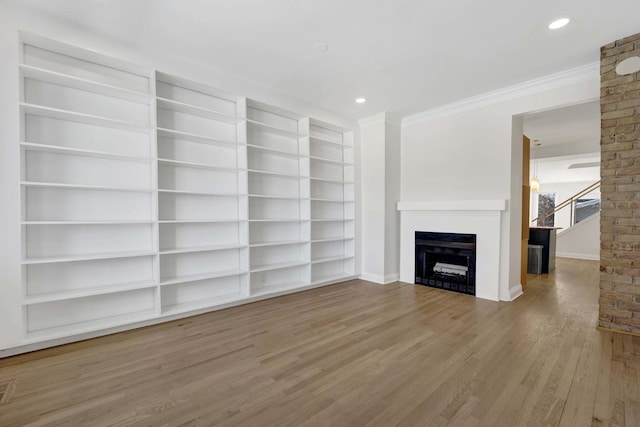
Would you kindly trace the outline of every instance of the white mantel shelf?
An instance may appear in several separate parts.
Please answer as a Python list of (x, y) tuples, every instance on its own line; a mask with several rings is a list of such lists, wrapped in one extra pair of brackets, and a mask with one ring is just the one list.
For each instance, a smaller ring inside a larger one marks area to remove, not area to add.
[(495, 200), (461, 200), (439, 201), (403, 201), (397, 202), (397, 210), (400, 211), (502, 211), (506, 210), (506, 199), (497, 199)]

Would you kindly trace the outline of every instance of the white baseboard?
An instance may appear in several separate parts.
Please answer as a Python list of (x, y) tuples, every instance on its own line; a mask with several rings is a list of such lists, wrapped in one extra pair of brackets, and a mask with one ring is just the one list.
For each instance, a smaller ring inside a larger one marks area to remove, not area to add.
[(383, 276), (381, 275), (369, 273), (361, 273), (359, 279), (380, 284), (387, 284), (395, 282), (399, 280), (399, 273), (394, 273)]
[(509, 288), (510, 300), (511, 301), (513, 301), (522, 295), (523, 295), (522, 286), (518, 282), (518, 284), (514, 286)]
[(398, 273), (388, 274), (384, 276), (384, 284), (387, 284), (399, 281), (400, 276), (399, 271)]
[(587, 254), (573, 253), (561, 252), (556, 252), (556, 257), (569, 258), (575, 259), (590, 260), (600, 261), (600, 257), (599, 255)]
[(380, 284), (384, 284), (384, 278), (382, 275), (378, 275), (370, 273), (361, 273), (359, 277), (359, 279), (363, 280)]

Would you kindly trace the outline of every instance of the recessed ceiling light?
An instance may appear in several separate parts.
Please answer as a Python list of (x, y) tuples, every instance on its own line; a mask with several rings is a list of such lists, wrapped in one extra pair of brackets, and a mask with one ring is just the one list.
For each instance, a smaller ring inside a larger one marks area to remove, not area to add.
[(360, 97), (355, 99), (355, 102), (361, 104), (366, 102), (366, 99), (362, 97)]
[(316, 43), (313, 47), (314, 50), (318, 52), (323, 53), (328, 51), (328, 45), (327, 43), (319, 42), (320, 43)]
[(556, 20), (549, 24), (548, 28), (553, 30), (554, 29), (558, 29), (563, 27), (567, 25), (570, 21), (570, 19), (566, 18), (563, 18)]

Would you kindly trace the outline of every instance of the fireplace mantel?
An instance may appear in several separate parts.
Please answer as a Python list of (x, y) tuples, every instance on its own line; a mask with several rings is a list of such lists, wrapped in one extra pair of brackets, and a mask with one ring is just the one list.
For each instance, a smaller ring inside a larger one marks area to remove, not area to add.
[(397, 202), (397, 210), (400, 211), (506, 211), (506, 199), (496, 199), (494, 200), (460, 200), (438, 201), (403, 201)]

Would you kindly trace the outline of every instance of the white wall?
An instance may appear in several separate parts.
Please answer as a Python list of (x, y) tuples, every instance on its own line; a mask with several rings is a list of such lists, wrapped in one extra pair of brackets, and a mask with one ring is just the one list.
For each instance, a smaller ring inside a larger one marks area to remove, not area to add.
[(400, 215), (395, 206), (400, 198), (401, 129), (399, 125), (390, 121), (384, 112), (362, 120), (360, 129), (361, 141), (361, 197), (363, 214), (362, 227), (362, 279), (379, 283), (389, 283), (399, 279), (400, 241), (399, 235), (400, 223)]
[(595, 260), (600, 260), (600, 213), (582, 221), (570, 229), (561, 231), (557, 236), (556, 249), (556, 256), (562, 257)]
[(403, 201), (509, 199), (507, 211), (503, 213), (501, 222), (500, 279), (500, 299), (511, 300), (510, 289), (520, 285), (520, 248), (519, 227), (521, 206), (519, 181), (521, 173), (522, 120), (519, 116), (525, 113), (545, 110), (599, 99), (599, 76), (598, 67), (594, 65), (571, 73), (564, 73), (536, 82), (532, 82), (474, 99), (407, 118), (403, 121), (402, 138), (401, 197)]
[(511, 138), (511, 115), (485, 108), (429, 121), (405, 124), (402, 130), (401, 198), (405, 201), (434, 200), (495, 199), (508, 198), (508, 186), (504, 179), (509, 179), (510, 150), (506, 149)]
[(400, 241), (400, 215), (397, 209), (397, 202), (400, 201), (401, 187), (400, 176), (401, 152), (401, 128), (398, 124), (387, 122), (385, 136), (386, 142), (385, 150), (386, 154), (385, 175), (385, 256), (385, 282), (399, 279)]
[(0, 71), (0, 266), (0, 349), (20, 343), (21, 335), (22, 316), (20, 302), (22, 297), (20, 279), (21, 275), (20, 266), (21, 255), (20, 236), (20, 177), (19, 170), (20, 157), (18, 124), (19, 120), (17, 103), (19, 98), (18, 85), (18, 36), (14, 26), (4, 20), (0, 9)]
[(362, 277), (369, 281), (383, 282), (385, 273), (385, 191), (385, 129), (386, 125), (384, 120), (361, 127), (360, 133), (361, 139), (361, 163), (362, 243)]
[[(348, 128), (357, 129), (357, 123), (342, 116), (246, 80), (242, 80), (224, 70), (207, 68), (198, 64), (195, 57), (191, 63), (136, 50), (134, 42), (127, 45), (104, 38), (83, 28), (71, 27), (61, 21), (54, 21), (18, 12), (7, 6), (0, 4), (0, 92), (0, 236), (2, 243), (0, 247), (0, 355), (2, 350), (20, 345), (22, 337), (21, 283), (20, 215), (19, 130), (18, 104), (19, 100), (18, 72), (19, 54), (19, 29), (92, 50), (137, 64), (204, 83), (230, 93), (253, 98)], [(356, 136), (354, 143), (357, 157), (359, 150), (359, 140)], [(356, 211), (360, 212), (361, 206), (356, 202)], [(359, 273), (359, 265), (357, 260), (355, 273)], [(358, 225), (361, 218), (355, 217)], [(224, 57), (219, 62), (224, 64)]]

